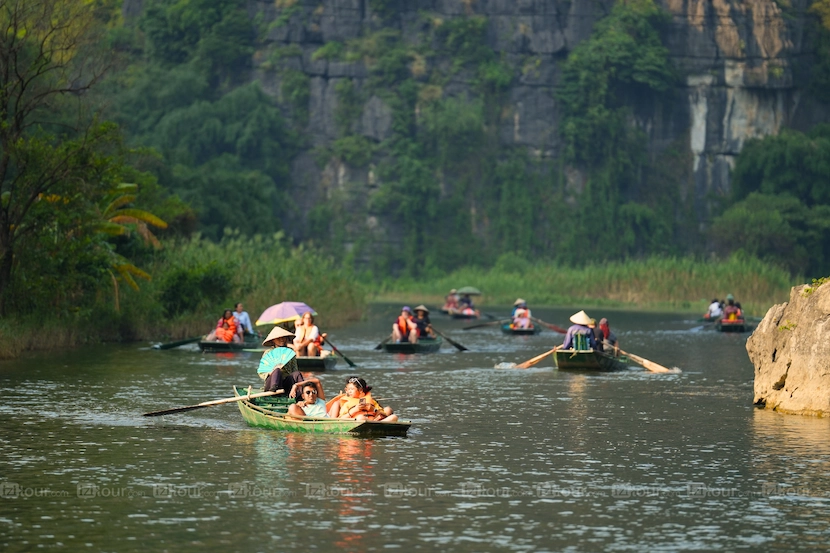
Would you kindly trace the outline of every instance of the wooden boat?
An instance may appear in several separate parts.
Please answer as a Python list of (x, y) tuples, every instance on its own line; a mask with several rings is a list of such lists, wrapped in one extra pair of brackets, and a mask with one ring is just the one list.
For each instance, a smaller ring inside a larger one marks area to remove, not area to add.
[(717, 321), (715, 326), (716, 330), (723, 332), (742, 333), (747, 331), (747, 327), (745, 319), (739, 317), (738, 319), (728, 320), (721, 319)]
[(199, 342), (199, 346), (200, 350), (207, 353), (226, 352), (240, 352), (244, 350), (248, 350), (253, 349), (257, 350), (262, 348), (261, 344), (262, 338), (254, 334), (246, 334), (243, 342), (206, 341), (203, 337)]
[(338, 361), (338, 355), (329, 355), (325, 357), (315, 356), (299, 356), (296, 358), (298, 363), (298, 368), (302, 371), (306, 370), (311, 371), (320, 371), (333, 369), (336, 365)]
[[(244, 399), (237, 402), (240, 412), (247, 423), (251, 426), (283, 431), (310, 433), (321, 433), (350, 434), (362, 436), (405, 436), (411, 425), (411, 421), (384, 422), (308, 417), (300, 419), (287, 415), (288, 406), (294, 403), (294, 399), (270, 396), (250, 399)], [(234, 386), (234, 397), (243, 397), (247, 395), (247, 388), (240, 386)]]
[(465, 313), (461, 311), (457, 310), (450, 310), (448, 313), (449, 316), (454, 319), (475, 319), (479, 318), (479, 315), (475, 313)]
[(553, 354), (555, 363), (558, 369), (565, 370), (606, 371), (623, 370), (627, 368), (627, 358), (608, 352), (599, 351), (591, 349), (585, 350), (570, 350), (558, 350)]
[(383, 351), (390, 353), (401, 353), (405, 354), (426, 353), (431, 353), (439, 350), (443, 341), (442, 337), (438, 336), (434, 338), (420, 337), (418, 342), (414, 344), (407, 342), (387, 342), (383, 343)]
[(540, 326), (535, 325), (528, 328), (513, 328), (510, 323), (506, 323), (501, 325), (501, 329), (504, 334), (515, 335), (531, 335), (538, 334), (542, 330)]

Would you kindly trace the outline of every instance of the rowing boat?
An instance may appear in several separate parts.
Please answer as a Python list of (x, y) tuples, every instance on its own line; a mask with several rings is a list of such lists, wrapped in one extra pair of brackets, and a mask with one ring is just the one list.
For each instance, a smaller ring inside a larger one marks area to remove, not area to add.
[[(294, 399), (278, 396), (244, 399), (237, 402), (240, 412), (245, 420), (250, 426), (291, 432), (349, 434), (364, 436), (405, 436), (411, 425), (411, 421), (384, 422), (374, 421), (358, 421), (351, 419), (341, 419), (308, 417), (298, 418), (287, 415), (288, 406), (294, 403)], [(234, 386), (234, 397), (244, 397), (248, 395), (247, 388), (240, 386)]]
[(255, 334), (246, 334), (242, 342), (209, 341), (202, 338), (199, 342), (199, 346), (200, 350), (207, 353), (226, 352), (236, 352), (248, 349), (256, 349), (261, 348), (261, 337)]
[(609, 371), (619, 370), (623, 370), (627, 368), (627, 358), (618, 354), (590, 349), (586, 350), (577, 350), (569, 349), (567, 350), (558, 350), (553, 353), (555, 363), (558, 369), (563, 370)]
[(431, 353), (439, 350), (443, 341), (442, 337), (438, 336), (434, 338), (424, 337), (419, 338), (418, 343), (400, 342), (393, 342), (391, 341), (383, 343), (383, 350), (388, 353), (401, 353), (405, 354), (426, 353)]
[(510, 323), (506, 323), (501, 325), (501, 329), (504, 334), (515, 335), (533, 335), (542, 331), (541, 327), (537, 326), (532, 326), (528, 328), (513, 327)]
[(748, 329), (744, 318), (740, 318), (738, 319), (728, 320), (721, 319), (716, 322), (715, 329), (721, 332), (742, 333)]
[(453, 310), (448, 313), (452, 319), (475, 319), (479, 318), (478, 313), (474, 312), (473, 313)]
[(296, 356), (299, 370), (318, 371), (329, 370), (334, 368), (338, 360), (338, 356), (334, 355), (329, 355), (324, 357), (318, 356)]

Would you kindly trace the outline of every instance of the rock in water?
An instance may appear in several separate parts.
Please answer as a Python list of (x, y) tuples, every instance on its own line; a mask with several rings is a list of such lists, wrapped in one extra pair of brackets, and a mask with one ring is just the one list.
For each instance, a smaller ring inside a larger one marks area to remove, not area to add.
[(818, 286), (803, 285), (792, 288), (789, 302), (771, 307), (746, 344), (747, 351), (755, 368), (754, 383), (754, 404), (788, 414), (830, 416), (830, 341), (827, 336), (830, 331), (830, 283)]

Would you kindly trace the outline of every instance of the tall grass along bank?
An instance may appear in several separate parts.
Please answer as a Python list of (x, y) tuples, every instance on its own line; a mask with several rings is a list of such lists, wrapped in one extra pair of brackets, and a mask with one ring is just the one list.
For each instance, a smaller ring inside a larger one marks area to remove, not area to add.
[(44, 318), (43, 314), (14, 315), (0, 321), (0, 358), (12, 358), (27, 350), (61, 348), (102, 341), (173, 340), (202, 335), (210, 331), (224, 310), (241, 301), (253, 322), (264, 309), (282, 301), (303, 301), (319, 312), (316, 322), (322, 331), (362, 317), (366, 302), (366, 293), (352, 272), (315, 250), (290, 246), (281, 233), (271, 236), (244, 237), (237, 232), (227, 232), (218, 244), (197, 235), (189, 239), (166, 242), (162, 250), (151, 254), (137, 263), (154, 277), (149, 281), (139, 281), (139, 290), (133, 290), (122, 282), (119, 286), (117, 304), (112, 280), (108, 277), (102, 280), (94, 296), (89, 298), (72, 313), (59, 318)]
[(519, 296), (533, 305), (576, 305), (680, 310), (703, 313), (711, 299), (733, 294), (748, 314), (763, 315), (770, 306), (787, 300), (791, 286), (800, 281), (783, 270), (756, 259), (733, 257), (723, 261), (702, 261), (691, 258), (668, 258), (654, 257), (643, 260), (589, 265), (579, 268), (550, 264), (533, 264), (514, 259), (499, 263), (492, 269), (466, 268), (423, 282), (406, 279), (384, 282), (373, 298), (377, 301), (429, 301), (438, 306), (450, 289), (468, 285), (478, 287), (484, 294), (479, 303), (486, 305), (510, 305)]

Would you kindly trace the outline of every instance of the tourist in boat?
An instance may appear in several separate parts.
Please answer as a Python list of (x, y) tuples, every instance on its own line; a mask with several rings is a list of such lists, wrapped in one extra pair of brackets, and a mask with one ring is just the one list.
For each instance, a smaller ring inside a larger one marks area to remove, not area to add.
[(243, 308), (243, 304), (240, 302), (235, 305), (234, 317), (236, 318), (238, 325), (238, 331), (242, 339), (244, 340), (244, 335), (248, 334), (252, 335), (255, 334), (249, 315)]
[(475, 307), (472, 299), (469, 294), (463, 294), (459, 301), (459, 310), (461, 314), (471, 316), (479, 317), (479, 311)]
[(597, 345), (593, 331), (589, 326), (591, 322), (591, 318), (586, 314), (583, 309), (570, 317), (570, 321), (574, 324), (568, 328), (561, 349), (567, 350), (570, 349), (578, 349), (583, 350), (592, 349), (596, 349)]
[(706, 315), (703, 317), (713, 321), (719, 318), (723, 314), (722, 306), (721, 302), (715, 297), (710, 304), (707, 311)]
[(422, 304), (414, 308), (415, 316), (412, 321), (416, 326), (419, 339), (425, 337), (435, 338), (435, 334), (432, 328), (428, 308)]
[(287, 414), (298, 417), (328, 417), (326, 406), (325, 397), (321, 383), (316, 377), (310, 377), (298, 384), (295, 384), (292, 390), (289, 394), (289, 397), (295, 397), (297, 402), (289, 406)]
[(458, 309), (458, 297), (456, 289), (451, 289), (449, 293), (445, 298), (445, 303), (443, 307), (442, 306), (442, 311), (449, 313)]
[(514, 305), (514, 309), (512, 315), (512, 328), (524, 329), (528, 329), (532, 328), (531, 319), (531, 313), (525, 301), (521, 299), (517, 299), (517, 301)]
[(398, 418), (389, 407), (381, 407), (371, 396), (372, 387), (367, 385), (365, 380), (356, 376), (351, 376), (346, 379), (345, 393), (338, 400), (333, 403), (328, 412), (329, 416), (333, 418), (395, 422)]
[(313, 315), (309, 312), (305, 312), (302, 317), (301, 322), (295, 325), (295, 336), (293, 342), (293, 348), (296, 352), (298, 356), (309, 356), (313, 357), (321, 355), (323, 341), (327, 334), (319, 332), (319, 328), (315, 325)]
[(293, 338), (294, 334), (280, 326), (275, 326), (263, 342), (262, 346), (272, 348), (265, 352), (262, 357), (257, 371), (260, 377), (265, 380), (264, 391), (284, 390), (281, 395), (288, 395), (293, 388), (295, 384), (301, 383), (304, 379), (298, 368), (295, 351), (288, 346), (289, 339)]
[(241, 342), (242, 340), (237, 333), (237, 322), (231, 309), (226, 309), (223, 314), (223, 315), (218, 321), (215, 329), (205, 337), (205, 341)]
[(615, 334), (610, 330), (609, 324), (607, 318), (602, 318), (599, 323), (599, 327), (602, 333), (602, 342), (607, 345), (611, 346), (615, 348), (618, 346), (618, 340)]
[(595, 349), (599, 351), (603, 351), (603, 334), (600, 328), (598, 327), (595, 319), (591, 318), (588, 327), (591, 329), (596, 345)]
[(409, 306), (404, 306), (401, 313), (393, 324), (392, 331), (393, 340), (397, 343), (399, 343), (407, 341), (411, 343), (417, 343), (418, 335), (418, 330), (417, 326), (412, 319), (412, 312)]
[(739, 318), (740, 310), (735, 304), (734, 295), (728, 294), (726, 300), (726, 305), (723, 310), (723, 320), (736, 320)]

